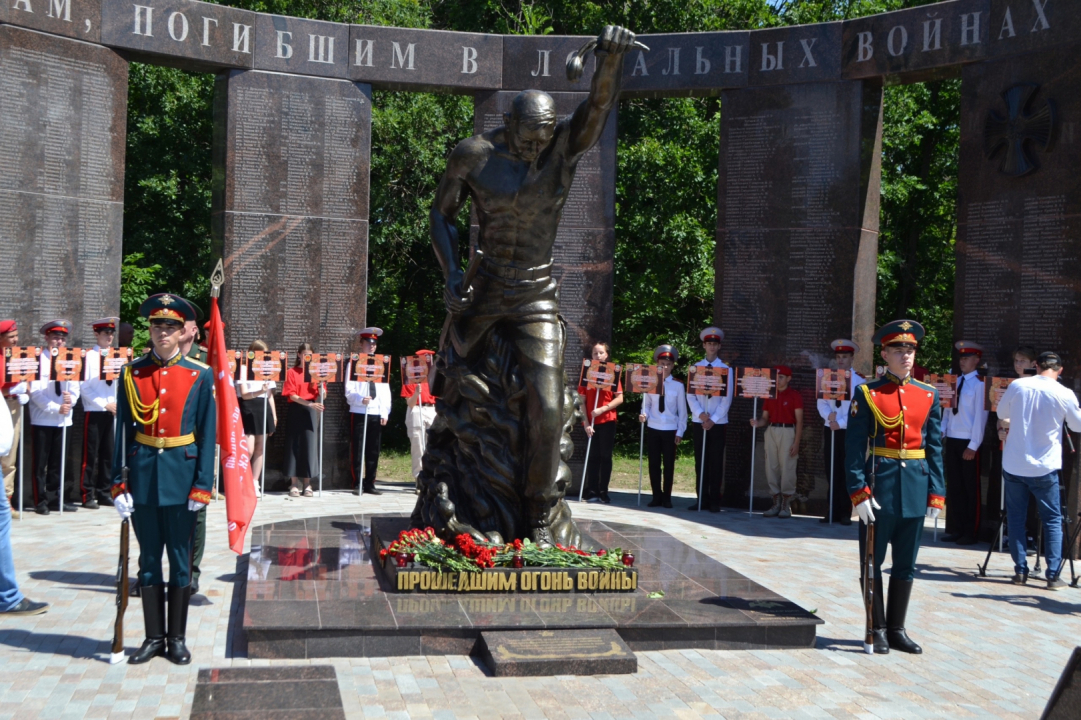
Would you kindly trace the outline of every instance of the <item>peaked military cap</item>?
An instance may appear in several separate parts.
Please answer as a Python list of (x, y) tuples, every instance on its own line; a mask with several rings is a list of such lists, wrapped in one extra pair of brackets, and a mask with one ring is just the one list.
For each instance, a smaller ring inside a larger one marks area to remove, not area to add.
[(724, 331), (714, 326), (710, 326), (700, 332), (700, 339), (703, 343), (712, 341), (715, 342), (721, 342), (724, 338)]
[(70, 334), (72, 328), (72, 324), (69, 320), (58, 319), (47, 322), (41, 326), (40, 331), (42, 335), (46, 335), (50, 333), (55, 332), (66, 334)]
[(196, 321), (198, 314), (196, 307), (189, 301), (177, 295), (166, 293), (160, 293), (148, 297), (139, 308), (140, 315), (152, 321), (157, 320), (169, 320), (183, 324), (186, 320)]
[(95, 320), (91, 324), (91, 326), (94, 331), (106, 330), (111, 329), (116, 330), (120, 322), (120, 318), (116, 317), (106, 317)]
[(873, 342), (885, 346), (901, 344), (918, 345), (925, 335), (925, 329), (921, 324), (915, 321), (906, 319), (899, 319), (886, 324), (877, 331), (873, 338)]
[(654, 361), (665, 358), (673, 360), (673, 362), (678, 361), (679, 356), (678, 351), (671, 345), (665, 344), (657, 347), (654, 351), (653, 355)]
[(374, 340), (379, 338), (383, 333), (382, 329), (373, 326), (361, 329), (356, 334), (363, 339), (367, 339)]
[(954, 346), (962, 356), (969, 355), (974, 355), (981, 356), (984, 349), (981, 345), (970, 341), (960, 340), (955, 343)]
[(852, 340), (843, 338), (834, 340), (831, 344), (832, 350), (836, 353), (854, 353), (859, 351), (859, 345)]

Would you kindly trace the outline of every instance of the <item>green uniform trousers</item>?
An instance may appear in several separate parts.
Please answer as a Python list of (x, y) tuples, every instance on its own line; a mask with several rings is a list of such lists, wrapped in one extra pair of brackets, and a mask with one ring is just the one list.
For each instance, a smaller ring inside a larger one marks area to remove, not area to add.
[[(880, 512), (876, 514), (875, 531), (875, 577), (881, 577), (881, 566), (885, 558), (888, 544), (892, 549), (892, 560), (891, 579), (912, 580), (914, 576), (916, 558), (921, 542), (925, 517), (905, 518)], [(861, 521), (859, 529), (860, 558), (864, 558), (866, 538), (866, 527)]]
[(139, 582), (142, 587), (146, 587), (163, 584), (162, 551), (168, 552), (170, 573), (169, 586), (184, 587), (190, 584), (191, 576), (190, 570), (193, 534), (197, 513), (190, 512), (185, 504), (162, 506), (135, 505), (131, 520), (140, 546), (139, 565)]
[(190, 573), (192, 580), (196, 581), (199, 579), (201, 572), (200, 566), (204, 553), (206, 541), (207, 510), (205, 507), (197, 513), (193, 542), (193, 549)]

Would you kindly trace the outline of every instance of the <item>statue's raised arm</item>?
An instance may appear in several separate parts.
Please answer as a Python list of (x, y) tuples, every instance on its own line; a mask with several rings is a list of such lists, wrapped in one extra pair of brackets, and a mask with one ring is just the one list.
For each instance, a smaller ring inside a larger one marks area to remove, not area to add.
[(608, 25), (598, 37), (596, 47), (597, 67), (592, 79), (589, 97), (575, 110), (570, 122), (570, 135), (568, 143), (568, 154), (571, 160), (576, 160), (593, 146), (600, 138), (610, 112), (618, 101), (621, 87), (624, 55), (635, 45), (636, 35), (623, 27)]

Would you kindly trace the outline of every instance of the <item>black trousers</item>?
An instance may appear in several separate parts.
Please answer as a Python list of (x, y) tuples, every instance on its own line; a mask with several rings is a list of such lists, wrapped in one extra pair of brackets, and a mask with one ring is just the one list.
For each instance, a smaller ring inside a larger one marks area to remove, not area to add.
[[(698, 486), (701, 477), (705, 488), (705, 494), (702, 498), (702, 508), (720, 507), (724, 451), (725, 447), (727, 424), (715, 425), (708, 431), (704, 431), (701, 423), (692, 423), (693, 430), (692, 435), (694, 446), (696, 493), (701, 496), (702, 490)], [(705, 433), (705, 450), (703, 459), (703, 433)], [(704, 477), (702, 473), (702, 463), (704, 459), (705, 465)]]
[(823, 452), (825, 475), (829, 479), (831, 468), (831, 435), (833, 447), (833, 469), (832, 486), (833, 490), (832, 501), (833, 521), (837, 522), (850, 519), (853, 509), (847, 489), (845, 473), (845, 453), (846, 429), (841, 429), (833, 431), (827, 426), (823, 429)]
[[(675, 442), (676, 430), (658, 430), (651, 428), (647, 428), (647, 445), (649, 473), (652, 492), (654, 499), (670, 500), (674, 481), (674, 469), (676, 449)], [(662, 459), (664, 464), (662, 485)]]
[(57, 501), (59, 494), (63, 433), (63, 428), (57, 427), (32, 425), (33, 453), (33, 480), (32, 487), (34, 504), (39, 505), (43, 503), (53, 504)]
[(81, 498), (84, 503), (91, 499), (100, 499), (109, 497), (113, 454), (114, 432), (114, 417), (111, 412), (98, 411), (84, 412), (84, 439), (80, 480), (80, 488)]
[(590, 449), (589, 464), (586, 470), (586, 490), (595, 493), (607, 493), (609, 486), (613, 464), (612, 458), (614, 446), (616, 421), (594, 424), (594, 433)]
[[(380, 416), (351, 413), (351, 432), (352, 440), (351, 445), (353, 480), (354, 488), (358, 483), (358, 479), (363, 478), (363, 488), (372, 488), (375, 483), (381, 444), (382, 425)], [(362, 454), (361, 449), (361, 444), (364, 437), (365, 418), (367, 418), (367, 429), (366, 446), (363, 454), (365, 468), (361, 467)]]
[(963, 460), (963, 454), (969, 443), (969, 439), (945, 438), (944, 457), (948, 511), (946, 515), (946, 533), (977, 538), (980, 519), (981, 500), (980, 493), (979, 452), (973, 460)]

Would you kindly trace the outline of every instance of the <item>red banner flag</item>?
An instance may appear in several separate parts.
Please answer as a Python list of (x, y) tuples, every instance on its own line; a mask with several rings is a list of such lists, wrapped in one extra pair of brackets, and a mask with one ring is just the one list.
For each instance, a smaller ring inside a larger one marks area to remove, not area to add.
[(226, 498), (226, 507), (230, 548), (237, 554), (242, 554), (246, 535), (256, 508), (255, 486), (233, 378), (230, 372), (224, 336), (224, 327), (221, 317), (217, 298), (212, 297), (211, 302), (208, 343), (208, 362), (214, 373), (217, 414), (217, 442), (220, 448), (222, 472), (222, 485)]

